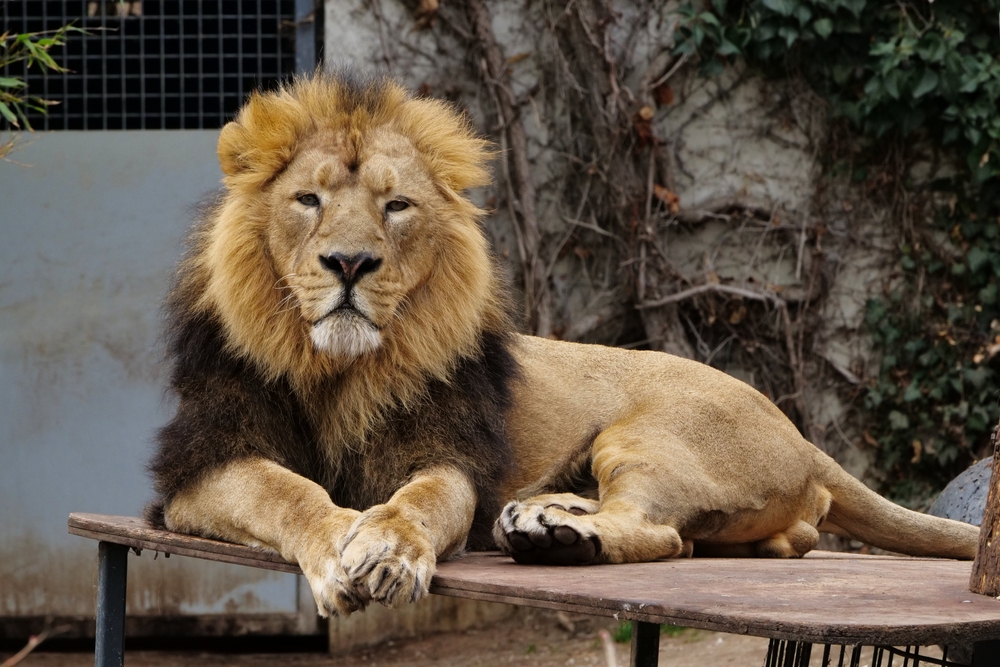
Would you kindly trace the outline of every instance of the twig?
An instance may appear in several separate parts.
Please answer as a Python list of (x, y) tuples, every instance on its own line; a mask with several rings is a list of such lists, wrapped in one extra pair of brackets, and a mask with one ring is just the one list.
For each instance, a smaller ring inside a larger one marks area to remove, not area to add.
[(510, 149), (509, 156), (514, 186), (517, 194), (526, 254), (526, 262), (524, 267), (526, 295), (530, 300), (535, 334), (544, 337), (550, 336), (552, 329), (548, 286), (545, 268), (540, 255), (541, 236), (536, 210), (536, 191), (532, 179), (527, 147), (527, 136), (520, 118), (516, 98), (510, 85), (510, 77), (506, 59), (493, 31), (489, 11), (483, 0), (468, 0), (467, 7), (474, 34), (484, 53), (490, 87), (494, 89), (498, 112), (503, 122)]
[(763, 292), (758, 292), (748, 289), (715, 283), (706, 283), (651, 301), (643, 302), (636, 305), (636, 309), (648, 309), (682, 301), (707, 292), (718, 292), (760, 301), (769, 301), (779, 308), (786, 309), (786, 302), (778, 296)]
[(616, 652), (613, 640), (607, 630), (603, 628), (599, 630), (599, 634), (604, 650), (606, 661), (608, 667), (617, 667), (617, 663)]
[(371, 4), (376, 20), (378, 27), (379, 39), (382, 51), (383, 60), (390, 76), (394, 76), (393, 63), (393, 58), (389, 51), (389, 41), (386, 35), (385, 22), (381, 6), (381, 0), (371, 0)]
[(25, 647), (2, 663), (0, 667), (12, 667), (23, 661), (36, 647), (49, 638), (66, 632), (72, 628), (68, 625), (64, 625), (52, 629), (46, 630), (36, 635), (30, 637), (28, 642)]
[(650, 89), (654, 89), (666, 82), (669, 79), (686, 63), (691, 54), (685, 53), (679, 59), (665, 74), (650, 85)]

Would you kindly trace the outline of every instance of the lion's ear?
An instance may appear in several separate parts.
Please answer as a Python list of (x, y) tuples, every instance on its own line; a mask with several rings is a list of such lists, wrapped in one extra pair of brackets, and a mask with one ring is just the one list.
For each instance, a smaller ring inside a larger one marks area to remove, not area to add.
[(295, 99), (283, 92), (260, 94), (255, 92), (241, 110), (236, 120), (225, 125), (220, 134), (218, 146), (218, 154), (222, 171), (229, 177), (243, 176), (254, 185), (259, 185), (270, 179), (287, 165), (294, 156), (298, 140), (311, 124), (308, 113)]

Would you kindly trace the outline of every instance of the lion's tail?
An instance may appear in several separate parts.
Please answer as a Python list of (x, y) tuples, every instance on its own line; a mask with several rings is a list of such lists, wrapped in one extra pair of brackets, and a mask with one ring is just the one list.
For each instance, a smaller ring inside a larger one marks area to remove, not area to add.
[(899, 506), (881, 497), (837, 465), (829, 467), (827, 486), (833, 497), (829, 514), (819, 530), (844, 535), (883, 549), (915, 556), (930, 556), (963, 559), (972, 559), (976, 556), (979, 538), (979, 528), (969, 524), (915, 512)]

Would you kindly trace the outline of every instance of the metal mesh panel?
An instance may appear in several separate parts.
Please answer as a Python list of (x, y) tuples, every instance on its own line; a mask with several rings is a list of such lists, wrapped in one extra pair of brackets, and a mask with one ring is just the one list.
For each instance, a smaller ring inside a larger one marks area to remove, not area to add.
[(60, 102), (45, 115), (34, 113), (28, 116), (35, 129), (192, 129), (221, 127), (241, 105), (247, 93), (257, 87), (270, 87), (295, 70), (295, 0), (139, 0), (125, 3), (115, 0), (0, 0), (4, 31), (15, 33), (55, 30), (69, 22), (88, 31), (90, 35), (71, 34), (65, 46), (54, 48), (51, 55), (70, 72), (43, 74), (36, 66), (28, 69), (21, 62), (9, 68), (7, 75), (25, 78), (30, 94)]

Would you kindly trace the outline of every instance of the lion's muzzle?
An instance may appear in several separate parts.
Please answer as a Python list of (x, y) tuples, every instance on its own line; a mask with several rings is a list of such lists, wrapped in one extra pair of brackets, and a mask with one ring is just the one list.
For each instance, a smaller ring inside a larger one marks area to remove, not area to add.
[(382, 260), (367, 252), (358, 253), (352, 256), (337, 252), (326, 255), (319, 255), (319, 261), (322, 266), (333, 273), (344, 284), (345, 292), (349, 293), (356, 281), (366, 274), (374, 273), (382, 264)]

